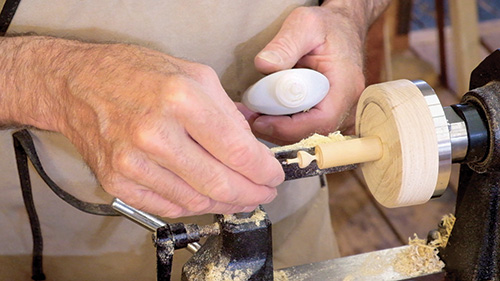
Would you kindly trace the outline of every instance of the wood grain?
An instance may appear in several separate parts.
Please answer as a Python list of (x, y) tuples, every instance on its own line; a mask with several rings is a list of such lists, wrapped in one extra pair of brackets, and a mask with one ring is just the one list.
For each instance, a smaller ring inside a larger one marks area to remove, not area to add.
[(383, 153), (381, 141), (377, 136), (370, 136), (372, 137), (358, 138), (336, 142), (320, 144), (315, 147), (315, 154), (319, 169), (348, 165), (378, 160), (382, 157)]
[(381, 159), (376, 161), (361, 164), (364, 177), (372, 193), (379, 203), (387, 207), (398, 207), (424, 203), (430, 199), (435, 190), (439, 169), (437, 139), (433, 120), (427, 104), (418, 87), (408, 80), (399, 80), (369, 86), (362, 94), (358, 104), (356, 120), (356, 132), (359, 137), (378, 136), (383, 144), (383, 155)]

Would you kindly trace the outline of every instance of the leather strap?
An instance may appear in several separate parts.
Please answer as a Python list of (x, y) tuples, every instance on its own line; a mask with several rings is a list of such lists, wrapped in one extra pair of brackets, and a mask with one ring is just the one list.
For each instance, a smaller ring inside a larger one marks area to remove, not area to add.
[(0, 36), (4, 36), (5, 35), (10, 24), (16, 12), (18, 7), (21, 0), (5, 0), (5, 2), (2, 9), (0, 13)]
[(34, 203), (28, 163), (29, 159), (38, 174), (56, 195), (74, 207), (84, 212), (95, 215), (110, 216), (119, 216), (109, 204), (103, 204), (91, 203), (80, 200), (59, 187), (45, 172), (36, 151), (32, 137), (26, 129), (13, 133), (13, 140), (20, 183), (24, 202), (30, 223), (33, 241), (32, 264), (32, 280), (37, 281), (47, 280), (43, 270), (43, 239), (41, 226)]

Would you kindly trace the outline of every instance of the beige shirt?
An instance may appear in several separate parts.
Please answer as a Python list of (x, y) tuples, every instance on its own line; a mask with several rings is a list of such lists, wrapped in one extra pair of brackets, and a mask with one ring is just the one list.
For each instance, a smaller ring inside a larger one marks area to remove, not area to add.
[(158, 50), (168, 54), (209, 65), (216, 70), (226, 91), (235, 99), (239, 99), (240, 94), (260, 77), (253, 64), (254, 57), (273, 37), (279, 29), (282, 22), (291, 11), (298, 6), (311, 5), (314, 0), (250, 0), (203, 1), (195, 0), (146, 1), (92, 0), (88, 1), (66, 0), (52, 0), (48, 1), (22, 0), (8, 33), (20, 33), (33, 32), (43, 35), (51, 35), (100, 42), (124, 42), (137, 44)]
[[(225, 1), (195, 0), (162, 1), (144, 0), (22, 0), (8, 32), (12, 34), (29, 32), (99, 42), (124, 42), (142, 45), (179, 57), (206, 64), (215, 69), (229, 95), (236, 101), (244, 90), (262, 76), (254, 69), (253, 58), (277, 32), (282, 22), (291, 11), (298, 6), (315, 4), (310, 0), (251, 0), (230, 0)], [(73, 208), (55, 196), (36, 175), (32, 173), (35, 200), (41, 221), (47, 255), (97, 255), (113, 252), (141, 255), (146, 251), (153, 251), (148, 232), (123, 218), (106, 218), (85, 214)], [(0, 255), (31, 254), (31, 235), (21, 196), (15, 165), (10, 131), (2, 131), (0, 135), (0, 142), (3, 146), (0, 152), (0, 167), (5, 175), (1, 181), (0, 211)], [(102, 191), (74, 148), (63, 136), (54, 133), (36, 132), (36, 144), (42, 162), (48, 173), (60, 186), (84, 200), (98, 202), (110, 202), (111, 197)], [(301, 181), (288, 182), (279, 188), (278, 198), (266, 208), (275, 223), (299, 208), (315, 194), (319, 187), (318, 177)]]

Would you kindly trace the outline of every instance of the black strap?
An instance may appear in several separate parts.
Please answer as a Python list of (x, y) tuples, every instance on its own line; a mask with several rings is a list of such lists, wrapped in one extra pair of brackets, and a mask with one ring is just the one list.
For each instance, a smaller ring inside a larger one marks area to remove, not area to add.
[(4, 36), (5, 35), (16, 12), (18, 7), (21, 0), (6, 0), (2, 9), (0, 13), (0, 36)]
[(86, 202), (82, 201), (60, 188), (45, 172), (36, 152), (34, 144), (30, 133), (26, 130), (22, 130), (13, 134), (13, 141), (14, 145), (19, 178), (22, 191), (23, 199), (29, 218), (33, 241), (32, 279), (36, 281), (43, 280), (47, 280), (43, 271), (43, 241), (40, 223), (38, 217), (34, 203), (33, 198), (31, 182), (29, 173), (28, 160), (29, 159), (40, 176), (44, 181), (56, 195), (74, 207), (84, 212), (97, 215), (110, 216), (118, 216), (119, 214), (115, 212), (109, 204), (99, 204)]
[[(81, 211), (95, 215), (110, 216), (118, 216), (119, 214), (113, 210), (110, 204), (103, 204), (91, 203), (80, 200), (62, 189), (47, 175), (39, 159), (30, 133), (26, 130), (21, 130), (13, 133), (14, 142), (20, 145), (15, 146), (16, 152), (23, 149), (24, 157), (28, 157), (39, 175), (54, 193), (63, 200)], [(24, 173), (30, 171), (18, 171)]]
[(33, 200), (31, 184), (28, 167), (27, 156), (19, 141), (14, 137), (14, 144), (19, 177), (22, 191), (23, 199), (30, 223), (32, 234), (33, 243), (32, 264), (32, 279), (37, 281), (40, 280), (45, 280), (46, 278), (43, 272), (43, 262), (42, 258), (43, 248), (43, 241), (40, 224)]

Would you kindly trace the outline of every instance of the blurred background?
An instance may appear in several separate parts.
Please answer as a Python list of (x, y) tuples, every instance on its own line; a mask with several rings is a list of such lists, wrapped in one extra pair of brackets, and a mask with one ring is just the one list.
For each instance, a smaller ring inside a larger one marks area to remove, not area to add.
[[(434, 88), (444, 106), (458, 103), (463, 94), (467, 93), (470, 73), (482, 59), (500, 46), (500, 0), (393, 0), (391, 5), (385, 12), (372, 26), (368, 35), (366, 47), (366, 66), (367, 84), (399, 79), (424, 80)], [(430, 230), (435, 229), (443, 216), (454, 212), (458, 179), (458, 165), (452, 173), (452, 178), (444, 195), (423, 205), (393, 209), (389, 209), (379, 205), (371, 195), (365, 184), (360, 170), (329, 175), (330, 205), (332, 224), (336, 232), (341, 254), (345, 256), (404, 245), (408, 243), (408, 238), (416, 234), (421, 238), (425, 238)]]

